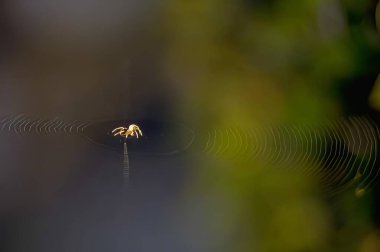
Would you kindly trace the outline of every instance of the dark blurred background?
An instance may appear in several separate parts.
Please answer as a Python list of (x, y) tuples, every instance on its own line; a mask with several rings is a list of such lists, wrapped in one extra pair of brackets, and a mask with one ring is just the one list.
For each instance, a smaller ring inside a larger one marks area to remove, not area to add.
[[(24, 112), (36, 116), (93, 122), (107, 118), (117, 119), (140, 118), (184, 123), (194, 129), (266, 123), (277, 125), (296, 122), (313, 124), (346, 116), (367, 115), (377, 118), (380, 105), (379, 55), (380, 6), (376, 0), (280, 0), (191, 0), (138, 1), (134, 0), (36, 0), (32, 1), (2, 0), (0, 4), (0, 115)], [(122, 158), (119, 154), (92, 144), (76, 136), (19, 136), (2, 132), (0, 138), (0, 247), (2, 251), (352, 251), (368, 252), (380, 251), (379, 185), (359, 199), (351, 192), (343, 193), (331, 199), (320, 193), (316, 182), (299, 174), (290, 173), (280, 167), (267, 167), (257, 162), (240, 162), (239, 158), (210, 158), (198, 153), (188, 152), (168, 157), (130, 155), (131, 180), (127, 189), (121, 176)]]

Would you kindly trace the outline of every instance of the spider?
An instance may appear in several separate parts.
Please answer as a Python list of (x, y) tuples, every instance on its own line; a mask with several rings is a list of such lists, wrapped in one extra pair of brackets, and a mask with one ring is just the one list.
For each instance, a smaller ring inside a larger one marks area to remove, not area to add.
[(135, 124), (131, 124), (128, 128), (124, 127), (118, 127), (113, 130), (112, 131), (113, 135), (115, 136), (119, 135), (123, 137), (128, 138), (128, 136), (136, 136), (136, 138), (139, 138), (139, 134), (141, 136), (143, 135), (142, 132), (139, 127)]

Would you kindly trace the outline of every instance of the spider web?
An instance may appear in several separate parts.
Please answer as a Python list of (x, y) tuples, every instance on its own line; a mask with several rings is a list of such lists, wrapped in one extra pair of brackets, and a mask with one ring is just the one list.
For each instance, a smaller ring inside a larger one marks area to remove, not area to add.
[[(269, 165), (279, 165), (317, 179), (321, 186), (322, 190), (331, 195), (354, 188), (355, 195), (360, 196), (370, 190), (378, 179), (380, 173), (379, 160), (379, 147), (380, 131), (377, 123), (368, 117), (351, 117), (334, 121), (328, 121), (319, 125), (296, 125), (249, 127), (244, 128), (230, 127), (207, 130), (205, 134), (191, 130), (180, 124), (170, 124), (156, 121), (136, 120), (136, 124), (147, 125), (141, 138), (137, 139), (133, 138), (123, 139), (121, 145), (120, 138), (116, 138), (109, 134), (110, 130), (124, 122), (125, 120), (119, 120), (95, 122), (84, 122), (75, 120), (67, 122), (59, 118), (49, 119), (39, 119), (21, 114), (4, 116), (0, 121), (0, 130), (18, 135), (31, 134), (43, 135), (58, 134), (73, 134), (85, 137), (91, 141), (111, 149), (118, 150), (122, 155), (124, 177), (129, 178), (130, 173), (129, 158), (129, 152), (151, 155), (172, 155), (187, 151), (191, 146), (193, 151), (200, 150), (210, 156), (223, 157), (249, 161), (254, 160), (259, 160)], [(177, 128), (177, 133), (171, 130)]]

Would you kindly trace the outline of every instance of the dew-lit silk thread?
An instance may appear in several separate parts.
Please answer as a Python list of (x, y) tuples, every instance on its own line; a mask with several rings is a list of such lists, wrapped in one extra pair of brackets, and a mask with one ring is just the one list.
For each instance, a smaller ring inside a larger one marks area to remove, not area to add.
[(355, 185), (357, 195), (367, 191), (376, 181), (380, 174), (380, 168), (378, 162), (379, 150), (378, 146), (380, 135), (379, 129), (375, 122), (365, 117), (350, 117), (350, 118), (327, 122), (319, 126), (296, 125), (290, 125), (282, 127), (275, 127), (271, 126), (265, 127), (240, 128), (235, 127), (220, 129), (214, 129), (206, 134), (203, 152), (211, 155), (228, 157), (243, 160), (259, 159), (269, 164), (275, 164), (291, 168), (309, 176), (316, 177), (324, 189), (331, 193), (337, 193)]
[(129, 162), (129, 157), (128, 153), (127, 144), (128, 143), (124, 142), (123, 147), (123, 170), (124, 182), (127, 183), (129, 182), (130, 171)]

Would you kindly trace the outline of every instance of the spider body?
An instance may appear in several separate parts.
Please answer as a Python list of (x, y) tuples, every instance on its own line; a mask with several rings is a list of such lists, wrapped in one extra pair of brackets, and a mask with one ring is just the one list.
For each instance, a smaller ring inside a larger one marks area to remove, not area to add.
[(124, 127), (119, 127), (115, 128), (112, 132), (114, 137), (119, 135), (123, 137), (128, 138), (128, 136), (130, 136), (138, 138), (143, 135), (142, 132), (139, 127), (135, 124), (131, 124), (128, 128)]

